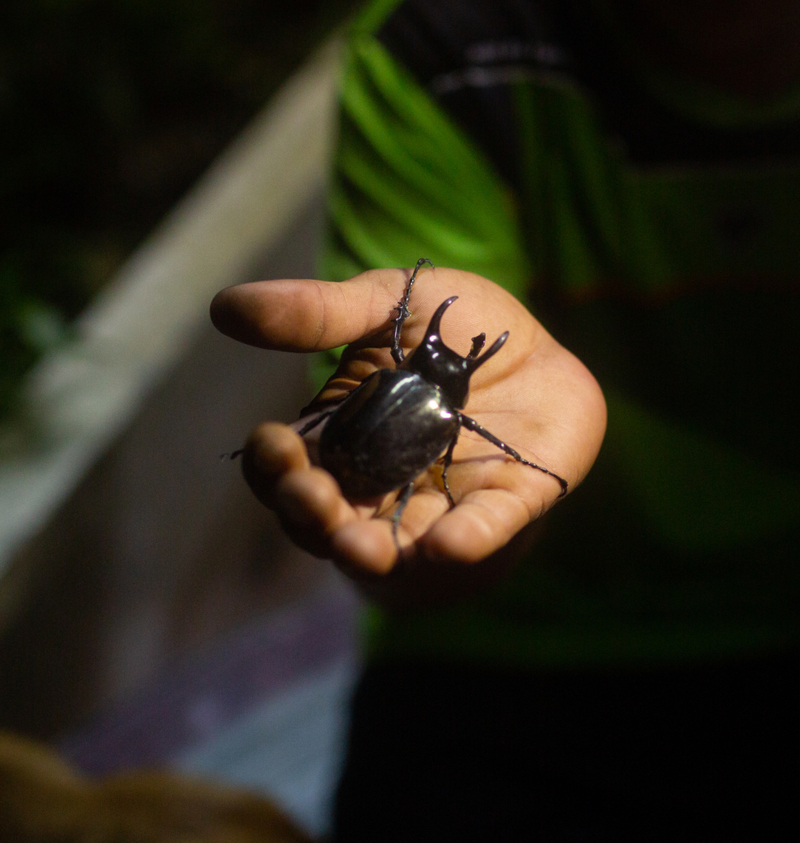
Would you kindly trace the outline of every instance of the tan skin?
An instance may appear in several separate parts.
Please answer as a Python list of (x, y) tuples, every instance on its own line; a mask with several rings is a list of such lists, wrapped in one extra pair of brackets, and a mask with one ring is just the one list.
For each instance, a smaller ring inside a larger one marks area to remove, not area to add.
[[(469, 591), (504, 571), (514, 561), (501, 551), (524, 527), (540, 518), (555, 502), (561, 490), (556, 480), (509, 458), (476, 434), (462, 432), (448, 476), (457, 505), (450, 509), (436, 466), (417, 482), (398, 531), (404, 565), (391, 577), (399, 558), (389, 521), (394, 495), (370, 502), (347, 501), (332, 477), (312, 462), (314, 439), (304, 442), (296, 432), (302, 421), (293, 426), (268, 423), (257, 428), (248, 439), (243, 456), (244, 474), (258, 498), (276, 512), (288, 534), (302, 547), (319, 556), (330, 558), (377, 596), (415, 601)], [(571, 490), (582, 481), (597, 456), (605, 428), (605, 405), (599, 386), (582, 363), (553, 339), (528, 310), (502, 288), (485, 278), (458, 270), (422, 268), (418, 276), (402, 338), (406, 351), (418, 345), (433, 311), (450, 295), (460, 296), (443, 318), (442, 335), (446, 344), (466, 355), (473, 336), (484, 330), (489, 343), (507, 329), (511, 334), (503, 349), (473, 376), (466, 412), (526, 457), (567, 479)], [(392, 317), (411, 270), (373, 270), (341, 283), (301, 280), (263, 281), (230, 288), (218, 294), (210, 309), (215, 326), (233, 338), (263, 348), (307, 352), (350, 345), (336, 374), (318, 398), (323, 403), (349, 390), (378, 368), (395, 367), (390, 356)], [(524, 538), (511, 543), (516, 557)]]

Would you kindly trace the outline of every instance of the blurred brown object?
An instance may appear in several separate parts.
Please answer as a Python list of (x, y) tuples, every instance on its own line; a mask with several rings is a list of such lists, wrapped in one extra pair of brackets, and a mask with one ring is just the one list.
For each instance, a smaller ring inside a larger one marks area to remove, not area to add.
[(95, 781), (84, 777), (46, 746), (0, 731), (0, 843), (145, 843), (310, 843), (311, 839), (265, 797), (166, 772), (136, 771)]

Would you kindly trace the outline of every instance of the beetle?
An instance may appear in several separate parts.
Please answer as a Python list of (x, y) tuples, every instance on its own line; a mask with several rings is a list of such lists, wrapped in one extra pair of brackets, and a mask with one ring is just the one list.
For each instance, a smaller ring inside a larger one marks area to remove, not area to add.
[(410, 313), (408, 306), (413, 285), (421, 267), (432, 262), (420, 257), (409, 279), (403, 296), (396, 307), (391, 352), (396, 368), (378, 370), (302, 427), (298, 432), (303, 436), (325, 421), (319, 440), (319, 462), (337, 481), (344, 495), (355, 500), (374, 497), (398, 490), (397, 504), (392, 517), (393, 534), (397, 544), (397, 530), (403, 511), (411, 496), (416, 477), (442, 458), (442, 484), (451, 508), (455, 503), (448, 483), (447, 474), (461, 429), (465, 428), (480, 435), (518, 462), (551, 476), (561, 485), (560, 498), (568, 492), (568, 482), (547, 468), (526, 460), (515, 450), (461, 411), (467, 405), (470, 376), (501, 349), (510, 335), (507, 330), (481, 355), (485, 342), (484, 332), (473, 338), (470, 352), (464, 357), (446, 346), (440, 336), (441, 318), (458, 296), (447, 298), (435, 311), (419, 346), (406, 358), (401, 346), (402, 328)]

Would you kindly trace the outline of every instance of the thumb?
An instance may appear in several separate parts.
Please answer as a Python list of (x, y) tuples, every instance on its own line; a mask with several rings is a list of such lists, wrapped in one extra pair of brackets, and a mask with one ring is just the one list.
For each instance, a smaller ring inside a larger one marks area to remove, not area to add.
[(405, 288), (411, 270), (393, 269), (378, 269), (365, 272), (348, 281), (331, 282), (303, 279), (287, 279), (253, 282), (227, 288), (216, 295), (211, 305), (211, 320), (218, 330), (236, 340), (262, 348), (296, 352), (318, 351), (352, 343), (386, 326)]

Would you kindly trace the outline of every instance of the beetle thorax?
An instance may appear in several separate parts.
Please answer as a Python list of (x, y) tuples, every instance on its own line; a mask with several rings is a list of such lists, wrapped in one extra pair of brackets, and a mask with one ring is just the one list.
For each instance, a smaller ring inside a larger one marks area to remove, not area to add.
[(485, 353), (478, 356), (485, 339), (485, 333), (473, 338), (473, 346), (468, 356), (464, 357), (445, 345), (440, 336), (440, 327), (441, 319), (445, 311), (458, 297), (452, 296), (446, 300), (437, 308), (430, 321), (424, 339), (404, 364), (404, 368), (417, 373), (428, 382), (439, 387), (446, 398), (455, 409), (463, 409), (467, 405), (470, 379), (475, 370), (494, 355), (503, 345), (508, 337), (508, 331), (501, 335)]
[(409, 370), (417, 373), (428, 382), (439, 387), (454, 408), (460, 409), (466, 406), (469, 393), (469, 382), (472, 370), (468, 360), (446, 346), (437, 334), (429, 334), (409, 358), (407, 366)]

